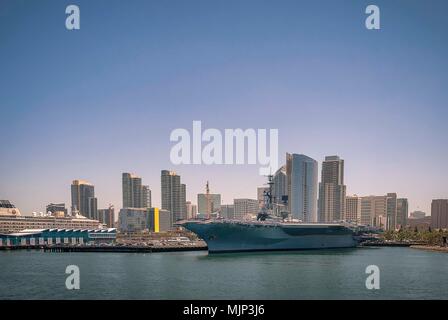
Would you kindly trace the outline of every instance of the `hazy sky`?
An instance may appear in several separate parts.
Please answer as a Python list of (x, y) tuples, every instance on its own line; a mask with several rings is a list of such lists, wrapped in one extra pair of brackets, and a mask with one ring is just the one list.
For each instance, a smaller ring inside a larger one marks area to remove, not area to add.
[[(256, 197), (256, 188), (266, 180), (258, 175), (258, 165), (226, 166), (173, 166), (170, 162), (170, 132), (177, 127), (191, 130), (192, 120), (201, 120), (204, 128), (278, 128), (281, 163), (285, 152), (303, 153), (319, 161), (319, 167), (325, 155), (337, 154), (345, 160), (345, 179), (348, 194), (377, 195), (393, 192), (409, 199), (410, 211), (420, 209), (429, 212), (431, 199), (448, 197), (447, 141), (448, 27), (446, 20), (448, 2), (444, 0), (338, 1), (219, 0), (84, 1), (0, 0), (0, 108), (1, 112), (0, 199), (10, 199), (25, 214), (43, 210), (48, 202), (65, 202), (70, 206), (70, 184), (73, 179), (85, 179), (94, 184), (100, 208), (112, 204), (121, 208), (121, 172), (131, 172), (140, 175), (153, 191), (153, 204), (160, 205), (160, 169), (176, 170), (187, 185), (187, 199), (196, 202), (196, 194), (203, 191), (207, 179), (213, 192), (222, 193), (224, 203), (231, 203), (235, 197)], [(369, 31), (364, 27), (366, 5), (374, 3), (381, 8), (381, 31)], [(69, 31), (65, 28), (65, 7), (70, 4), (78, 4), (81, 11), (81, 30)]]

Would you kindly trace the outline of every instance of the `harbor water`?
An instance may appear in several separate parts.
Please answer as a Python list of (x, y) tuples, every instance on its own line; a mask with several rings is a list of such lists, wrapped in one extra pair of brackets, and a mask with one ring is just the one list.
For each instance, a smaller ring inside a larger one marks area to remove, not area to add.
[[(0, 251), (0, 299), (448, 299), (448, 254), (410, 248), (370, 247), (351, 249), (285, 252), (242, 253), (209, 255), (206, 251), (161, 253), (60, 253), (32, 250)], [(370, 290), (366, 288), (366, 267), (375, 264), (380, 270), (380, 290)], [(78, 266), (80, 271), (80, 290), (68, 290), (65, 285), (68, 276), (65, 272), (68, 265)]]

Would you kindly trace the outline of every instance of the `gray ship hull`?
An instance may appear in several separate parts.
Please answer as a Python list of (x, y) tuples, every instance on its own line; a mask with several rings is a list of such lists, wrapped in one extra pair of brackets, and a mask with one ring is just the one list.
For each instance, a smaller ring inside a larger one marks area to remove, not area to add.
[(210, 253), (233, 252), (266, 251), (297, 250), (325, 249), (334, 248), (349, 248), (357, 246), (357, 242), (353, 236), (353, 232), (345, 226), (333, 224), (267, 223), (255, 222), (253, 223), (241, 222), (186, 221), (181, 224), (185, 228), (195, 233), (206, 242)]

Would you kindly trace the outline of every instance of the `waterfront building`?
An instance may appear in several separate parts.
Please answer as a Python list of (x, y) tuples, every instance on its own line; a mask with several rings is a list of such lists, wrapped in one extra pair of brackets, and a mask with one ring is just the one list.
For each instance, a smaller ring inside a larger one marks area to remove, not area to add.
[(98, 218), (99, 222), (105, 225), (109, 228), (113, 228), (115, 223), (114, 212), (114, 208), (111, 204), (108, 209), (99, 209), (98, 212)]
[(106, 229), (27, 229), (18, 232), (7, 234), (0, 234), (0, 246), (24, 246), (47, 245), (53, 245), (64, 244), (69, 245), (93, 243), (113, 243), (116, 239), (116, 229), (112, 228)]
[(186, 187), (184, 183), (182, 186), (180, 176), (175, 173), (176, 172), (165, 170), (161, 170), (161, 205), (162, 209), (167, 210), (172, 213), (175, 222), (176, 221), (186, 219)]
[(362, 198), (355, 195), (353, 196), (347, 196), (346, 199), (345, 211), (346, 209), (344, 220), (350, 222), (352, 222), (357, 224), (361, 224), (361, 216)]
[(288, 187), (287, 180), (286, 167), (285, 165), (278, 169), (277, 171), (274, 175), (273, 180), (273, 188), (272, 192), (273, 200), (272, 198), (273, 203), (278, 204), (286, 204), (287, 202), (287, 197), (288, 193), (287, 189)]
[(431, 205), (431, 228), (436, 229), (448, 229), (448, 199), (433, 199)]
[(122, 208), (119, 213), (119, 230), (122, 232), (136, 233), (137, 232), (163, 232), (167, 231), (171, 229), (173, 225), (173, 217), (169, 211), (157, 208)]
[(0, 200), (0, 216), (19, 216), (21, 215), (20, 210), (13, 205), (9, 200)]
[(83, 180), (75, 180), (72, 182), (71, 189), (72, 213), (73, 216), (77, 213), (88, 218), (93, 219), (96, 213), (89, 210), (94, 209), (95, 205), (93, 205), (95, 201), (90, 199), (95, 198), (94, 186), (88, 182)]
[(410, 219), (422, 219), (426, 217), (426, 213), (422, 211), (414, 211), (410, 213), (409, 218)]
[(123, 208), (146, 208), (151, 207), (151, 191), (148, 185), (142, 185), (142, 178), (131, 173), (122, 173), (122, 190)]
[(68, 212), (66, 208), (65, 203), (51, 203), (46, 206), (46, 213), (51, 213), (52, 215), (59, 216), (67, 216), (68, 214)]
[(241, 220), (243, 220), (250, 217), (251, 216), (255, 216), (257, 215), (259, 211), (258, 200), (254, 199), (251, 199), (243, 198), (241, 199), (234, 199), (234, 219)]
[(402, 228), (406, 227), (408, 224), (408, 199), (404, 198), (398, 198), (397, 201), (397, 207), (396, 224), (395, 228), (399, 229)]
[(173, 226), (173, 220), (171, 215), (169, 211), (157, 208), (148, 208), (148, 223), (149, 231), (152, 232), (158, 233), (159, 232), (166, 232), (171, 230)]
[(122, 208), (119, 212), (118, 227), (121, 232), (138, 232), (147, 231), (148, 229), (147, 208)]
[(331, 222), (343, 220), (345, 212), (346, 187), (344, 184), (344, 160), (339, 158), (339, 156), (327, 156), (322, 164), (321, 179), (319, 186), (318, 216), (319, 222)]
[[(210, 192), (207, 196), (207, 194), (199, 194), (197, 195), (198, 207), (198, 212), (207, 215), (214, 213), (220, 210), (221, 206), (221, 194), (212, 194)], [(210, 199), (210, 207), (208, 210), (208, 199)]]
[(292, 154), (286, 153), (286, 160), (287, 192), (288, 200), (288, 210), (292, 218), (300, 220), (304, 222), (317, 222), (317, 189), (318, 167), (317, 161), (305, 155), (299, 154)]
[(224, 205), (221, 205), (220, 216), (225, 219), (234, 219), (235, 214), (234, 205), (232, 204), (228, 204)]

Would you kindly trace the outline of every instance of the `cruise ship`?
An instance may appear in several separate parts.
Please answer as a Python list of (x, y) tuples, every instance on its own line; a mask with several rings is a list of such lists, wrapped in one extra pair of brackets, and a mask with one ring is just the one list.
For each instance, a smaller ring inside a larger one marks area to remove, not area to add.
[(272, 214), (272, 175), (269, 179), (270, 190), (265, 193), (266, 202), (255, 221), (245, 221), (218, 219), (192, 220), (182, 221), (177, 224), (196, 234), (207, 243), (209, 253), (265, 251), (306, 250), (317, 249), (348, 248), (356, 247), (358, 242), (354, 236), (353, 229), (348, 225), (333, 223), (305, 223), (288, 220), (286, 215), (279, 217)]

